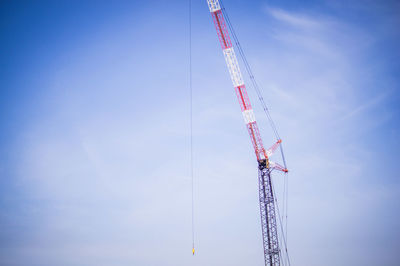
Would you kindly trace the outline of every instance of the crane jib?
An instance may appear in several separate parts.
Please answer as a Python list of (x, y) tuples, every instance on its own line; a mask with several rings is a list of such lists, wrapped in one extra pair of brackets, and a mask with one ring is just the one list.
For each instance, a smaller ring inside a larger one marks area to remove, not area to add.
[(209, 1), (209, 5), (212, 16), (217, 32), (218, 37), (222, 47), (225, 59), (231, 78), (233, 84), (237, 93), (239, 103), (241, 107), (244, 120), (248, 128), (249, 133), (257, 159), (258, 160), (266, 159), (266, 152), (261, 139), (254, 113), (249, 100), (240, 69), (232, 44), (226, 24), (224, 17), (221, 11), (220, 6), (218, 1)]

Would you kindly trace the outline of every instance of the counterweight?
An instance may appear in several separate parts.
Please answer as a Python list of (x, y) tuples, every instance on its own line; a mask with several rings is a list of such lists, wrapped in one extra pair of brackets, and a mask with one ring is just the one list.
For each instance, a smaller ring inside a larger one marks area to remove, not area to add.
[(287, 169), (276, 163), (269, 161), (269, 158), (281, 143), (280, 138), (268, 151), (264, 148), (255, 117), (247, 92), (232, 44), (227, 26), (221, 8), (219, 0), (207, 0), (211, 14), (223, 52), (224, 56), (230, 75), (240, 106), (242, 113), (255, 153), (258, 162), (259, 182), (259, 198), (262, 230), (264, 253), (265, 265), (272, 266), (277, 266), (281, 263), (275, 209), (275, 201), (271, 179), (271, 171), (276, 169), (287, 173)]

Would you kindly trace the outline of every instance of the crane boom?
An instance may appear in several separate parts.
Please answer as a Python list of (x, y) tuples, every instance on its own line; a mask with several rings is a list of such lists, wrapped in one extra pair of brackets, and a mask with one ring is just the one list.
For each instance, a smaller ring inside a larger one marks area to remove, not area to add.
[(239, 66), (226, 24), (220, 6), (219, 1), (215, 0), (209, 0), (208, 3), (215, 26), (217, 30), (218, 37), (222, 47), (224, 56), (237, 97), (240, 105), (244, 120), (246, 125), (256, 154), (257, 160), (265, 159), (267, 155), (262, 142), (255, 117), (247, 92), (241, 73)]
[(280, 253), (277, 228), (275, 209), (275, 200), (272, 186), (271, 173), (274, 169), (287, 172), (287, 169), (276, 163), (270, 162), (269, 158), (281, 142), (280, 138), (268, 151), (264, 148), (255, 117), (247, 92), (241, 73), (239, 66), (226, 24), (219, 0), (207, 0), (211, 14), (223, 52), (224, 56), (230, 75), (241, 109), (242, 113), (256, 156), (258, 162), (259, 182), (259, 193), (260, 209), (262, 230), (264, 253), (265, 265), (272, 266), (280, 266)]

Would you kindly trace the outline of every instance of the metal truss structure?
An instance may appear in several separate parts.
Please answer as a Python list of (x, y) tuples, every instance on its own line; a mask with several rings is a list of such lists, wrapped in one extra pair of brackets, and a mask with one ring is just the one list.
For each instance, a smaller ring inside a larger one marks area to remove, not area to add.
[(276, 219), (275, 210), (275, 201), (273, 192), (272, 188), (271, 173), (272, 169), (268, 167), (267, 160), (261, 160), (258, 167), (259, 169), (259, 192), (260, 208), (261, 220), (263, 239), (264, 253), (265, 265), (272, 265), (276, 266), (280, 265), (280, 253), (278, 239)]
[(246, 89), (232, 43), (219, 0), (207, 0), (211, 14), (223, 52), (224, 56), (229, 72), (239, 103), (242, 113), (255, 153), (258, 162), (259, 180), (259, 198), (262, 230), (265, 264), (269, 266), (279, 266), (281, 261), (276, 219), (275, 206), (275, 201), (272, 184), (271, 173), (274, 169), (284, 172), (289, 172), (286, 168), (276, 163), (270, 161), (269, 158), (280, 145), (281, 141), (279, 138), (273, 146), (267, 150), (264, 148), (254, 113)]

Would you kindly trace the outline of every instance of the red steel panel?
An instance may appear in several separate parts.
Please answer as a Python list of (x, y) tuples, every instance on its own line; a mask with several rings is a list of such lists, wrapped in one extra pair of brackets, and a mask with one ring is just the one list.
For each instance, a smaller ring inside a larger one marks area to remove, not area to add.
[(221, 44), (223, 50), (227, 48), (233, 47), (232, 46), (232, 45), (228, 31), (225, 21), (225, 20), (221, 11), (222, 10), (217, 10), (219, 11), (211, 12), (214, 23), (215, 27), (216, 27), (219, 40)]
[(235, 87), (236, 94), (241, 108), (241, 111), (252, 109), (252, 107), (246, 90), (245, 85), (240, 85), (242, 86)]
[(257, 159), (258, 160), (264, 159), (267, 158), (265, 149), (264, 149), (262, 141), (257, 124), (256, 122), (252, 122), (247, 124), (248, 131), (254, 148)]

